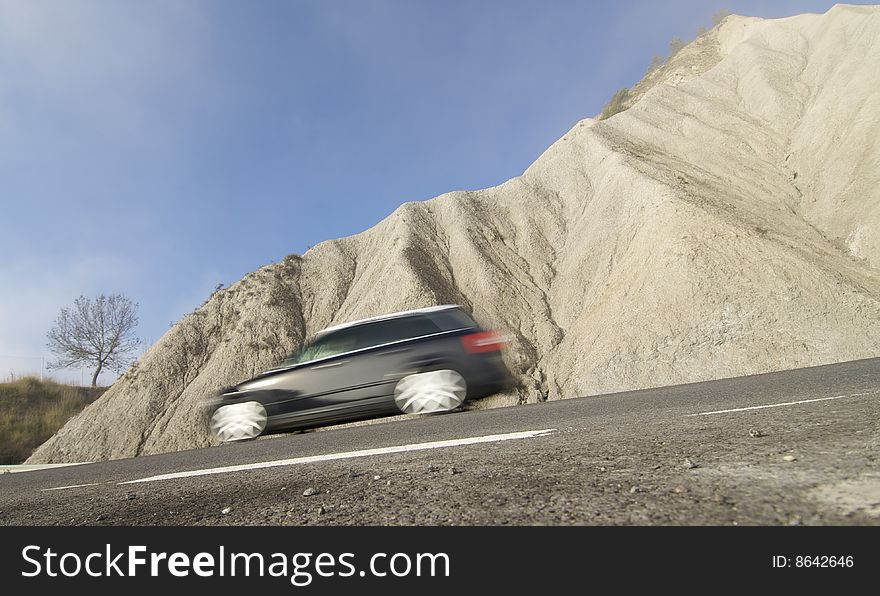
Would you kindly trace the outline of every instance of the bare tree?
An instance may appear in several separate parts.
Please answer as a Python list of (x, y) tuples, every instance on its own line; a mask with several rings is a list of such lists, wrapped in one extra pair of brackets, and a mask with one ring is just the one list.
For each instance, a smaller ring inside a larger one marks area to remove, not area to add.
[(138, 341), (134, 334), (134, 330), (138, 323), (137, 310), (138, 305), (123, 295), (117, 294), (106, 296), (102, 294), (94, 299), (81, 296), (75, 299), (73, 307), (62, 309), (53, 326), (47, 334), (48, 342), (47, 346), (58, 359), (48, 364), (48, 368), (63, 368), (76, 365), (88, 365), (96, 367), (90, 384), (94, 387), (103, 368), (113, 366), (124, 368), (131, 362), (130, 355), (137, 347)]

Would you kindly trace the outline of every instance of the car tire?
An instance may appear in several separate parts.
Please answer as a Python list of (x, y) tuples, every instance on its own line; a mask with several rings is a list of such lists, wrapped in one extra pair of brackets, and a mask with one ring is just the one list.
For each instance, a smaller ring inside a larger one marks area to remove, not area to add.
[(394, 396), (397, 406), (401, 412), (408, 414), (428, 414), (448, 412), (458, 409), (467, 397), (467, 383), (460, 373), (451, 369), (438, 369), (409, 375), (400, 379), (395, 388)]
[(211, 429), (215, 437), (224, 443), (251, 439), (256, 438), (265, 430), (268, 418), (265, 408), (258, 402), (252, 401), (238, 403), (222, 406), (215, 411), (211, 418)]

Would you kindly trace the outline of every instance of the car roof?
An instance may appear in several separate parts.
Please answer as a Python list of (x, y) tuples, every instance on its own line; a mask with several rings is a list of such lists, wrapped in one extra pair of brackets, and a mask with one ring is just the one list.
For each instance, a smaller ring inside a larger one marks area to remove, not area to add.
[(423, 314), (447, 310), (458, 309), (462, 309), (461, 305), (447, 304), (449, 305), (443, 305), (403, 311), (366, 318), (335, 325), (324, 329), (316, 333), (315, 338), (320, 337), (330, 332), (336, 331), (365, 323), (400, 318), (412, 315)]

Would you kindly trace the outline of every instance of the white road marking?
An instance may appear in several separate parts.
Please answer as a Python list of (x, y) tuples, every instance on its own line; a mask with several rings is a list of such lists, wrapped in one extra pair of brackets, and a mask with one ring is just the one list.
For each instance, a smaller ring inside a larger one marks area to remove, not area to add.
[(68, 489), (100, 485), (101, 483), (89, 483), (87, 484), (81, 484), (64, 486), (49, 488), (40, 489), (43, 491), (51, 491)]
[(64, 467), (79, 465), (82, 465), (90, 462), (78, 462), (74, 463), (46, 464), (26, 464), (8, 465), (0, 466), (0, 474), (9, 473), (19, 473)]
[(849, 397), (854, 397), (858, 395), (865, 395), (869, 393), (862, 393), (864, 394), (844, 395), (796, 401), (764, 405), (739, 408), (705, 412), (687, 415), (690, 416), (701, 416), (719, 414), (756, 410), (796, 405), (833, 400)]
[(198, 470), (164, 474), (119, 483), (119, 485), (185, 478), (267, 468), (373, 456), (475, 444), (513, 440), (544, 436), (553, 433), (557, 429), (544, 429), (501, 434), (403, 445), (302, 457)]

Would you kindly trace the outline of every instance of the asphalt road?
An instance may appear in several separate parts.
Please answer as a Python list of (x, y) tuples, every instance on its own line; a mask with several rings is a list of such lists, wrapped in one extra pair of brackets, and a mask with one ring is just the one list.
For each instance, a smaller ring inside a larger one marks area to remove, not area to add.
[(880, 358), (848, 363), (732, 379), (491, 410), (473, 411), (286, 436), (221, 447), (0, 476), (0, 525), (203, 524), (344, 525), (663, 524), (822, 524), (877, 525), (880, 520)]

